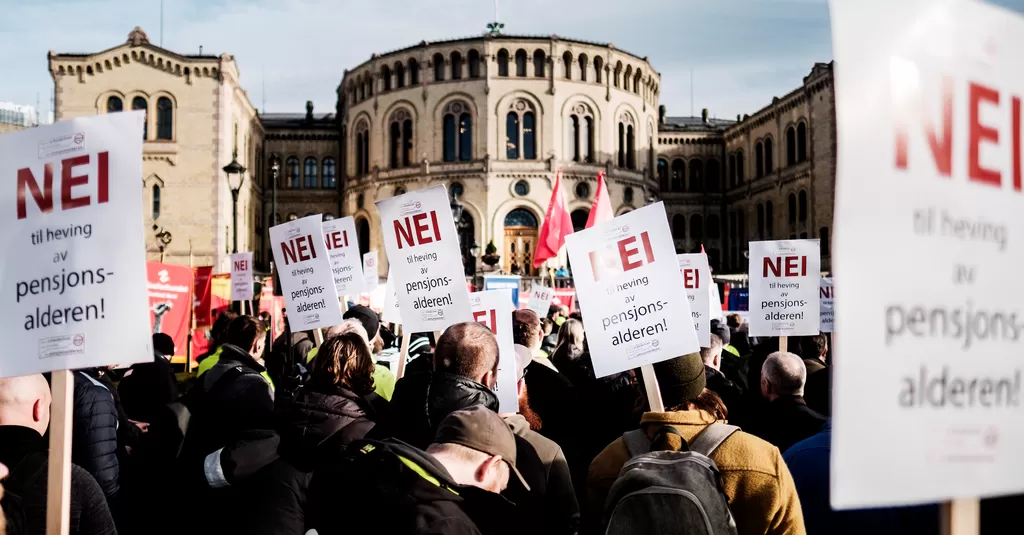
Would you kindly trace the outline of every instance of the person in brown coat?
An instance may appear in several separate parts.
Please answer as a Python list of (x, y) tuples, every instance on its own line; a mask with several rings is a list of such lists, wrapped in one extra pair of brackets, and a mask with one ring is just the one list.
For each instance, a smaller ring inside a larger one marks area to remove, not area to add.
[[(792, 477), (777, 448), (752, 435), (738, 430), (724, 441), (710, 456), (721, 472), (725, 492), (740, 535), (802, 535), (806, 533), (799, 500)], [(717, 418), (711, 412), (724, 412), (713, 394), (705, 390), (705, 371), (700, 354), (694, 353), (654, 365), (661, 394), (668, 412), (647, 412), (642, 416), (641, 425), (652, 437), (657, 430), (666, 425), (674, 427), (688, 443)], [(588, 475), (588, 491), (589, 511), (603, 511), (608, 492), (629, 456), (624, 440), (620, 437), (606, 447), (592, 462)], [(592, 517), (587, 524), (594, 527)], [(678, 440), (673, 435), (668, 440)]]

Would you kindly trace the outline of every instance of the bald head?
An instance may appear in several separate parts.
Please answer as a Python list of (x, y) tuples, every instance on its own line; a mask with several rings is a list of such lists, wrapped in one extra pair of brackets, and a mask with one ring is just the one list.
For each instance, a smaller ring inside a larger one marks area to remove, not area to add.
[(492, 387), (496, 377), (498, 362), (498, 345), (494, 333), (484, 325), (474, 322), (466, 322), (453, 325), (445, 331), (437, 342), (434, 358), (434, 370), (464, 377)]
[(33, 428), (42, 435), (46, 432), (49, 422), (51, 397), (49, 385), (41, 374), (16, 377), (0, 379), (0, 426), (14, 425)]
[(785, 352), (775, 352), (768, 357), (762, 367), (762, 394), (770, 400), (785, 396), (803, 396), (804, 387), (806, 379), (806, 368), (802, 359), (793, 353)]

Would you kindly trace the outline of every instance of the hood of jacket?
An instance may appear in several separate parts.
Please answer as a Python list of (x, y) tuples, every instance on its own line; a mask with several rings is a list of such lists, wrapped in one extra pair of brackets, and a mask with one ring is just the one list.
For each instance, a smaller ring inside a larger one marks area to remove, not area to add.
[(349, 389), (338, 386), (328, 389), (315, 389), (308, 386), (299, 389), (293, 398), (286, 401), (282, 400), (280, 412), (282, 441), (287, 449), (301, 454), (313, 454), (318, 446), (335, 433), (355, 422), (368, 419), (368, 413), (373, 413), (369, 403)]
[(397, 437), (416, 447), (424, 449), (432, 442), (437, 428), (442, 420), (453, 412), (482, 404), (489, 409), (497, 412), (499, 405), (497, 395), (481, 383), (456, 375), (445, 373), (418, 373), (401, 379), (396, 385), (392, 401), (392, 410), (396, 421), (395, 432)]
[(249, 352), (237, 346), (230, 344), (222, 344), (220, 358), (218, 365), (225, 365), (230, 362), (240, 364), (252, 369), (259, 373), (266, 371), (265, 366), (260, 363), (249, 354)]

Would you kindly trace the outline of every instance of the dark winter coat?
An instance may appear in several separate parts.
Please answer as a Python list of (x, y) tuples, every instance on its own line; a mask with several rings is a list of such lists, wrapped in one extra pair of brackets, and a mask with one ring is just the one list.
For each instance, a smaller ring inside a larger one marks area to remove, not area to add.
[(751, 433), (776, 446), (780, 452), (784, 452), (791, 446), (820, 432), (826, 421), (825, 417), (809, 408), (801, 396), (788, 396), (778, 398), (766, 404), (756, 422), (751, 425)]
[[(504, 420), (516, 436), (525, 440), (540, 460), (544, 469), (545, 489), (536, 489), (531, 486), (531, 491), (540, 493), (545, 516), (532, 519), (537, 521), (538, 533), (574, 535), (578, 530), (580, 522), (580, 510), (566, 459), (558, 444), (530, 429), (530, 425), (522, 415), (505, 415)], [(516, 455), (525, 455), (518, 451)]]
[(118, 414), (113, 395), (106, 386), (83, 371), (74, 372), (73, 430), (72, 435), (72, 461), (93, 475), (106, 497), (111, 498), (115, 497), (119, 490), (119, 477), (120, 469), (117, 455), (118, 443)]
[(808, 406), (815, 411), (827, 417), (831, 415), (831, 384), (832, 366), (826, 366), (825, 368), (808, 374), (805, 386), (804, 395), (805, 400)]
[(726, 406), (728, 413), (728, 421), (732, 424), (742, 427), (746, 426), (749, 419), (749, 413), (748, 404), (743, 389), (730, 380), (720, 371), (705, 364), (706, 388), (718, 395)]
[[(12, 471), (5, 483), (4, 510), (8, 512), (20, 511), (24, 521), (25, 531), (10, 531), (11, 535), (42, 535), (46, 533), (48, 462), (47, 441), (33, 429), (19, 426), (0, 426), (0, 462)], [(70, 535), (116, 535), (115, 525), (101, 489), (94, 478), (85, 469), (73, 464), (71, 470), (70, 512)]]
[(178, 393), (176, 379), (169, 361), (162, 355), (156, 354), (153, 361), (134, 365), (124, 374), (117, 389), (120, 395), (122, 404), (127, 415), (132, 420), (149, 423), (153, 423), (164, 406), (178, 398)]
[(386, 410), (387, 402), (374, 393), (362, 398), (347, 388), (339, 386), (327, 389), (317, 389), (307, 385), (300, 388), (293, 398), (281, 401), (277, 410), (278, 425), (282, 440), (282, 454), (298, 468), (312, 469), (311, 463), (318, 447), (329, 437), (341, 432), (341, 443), (346, 445), (365, 437)]

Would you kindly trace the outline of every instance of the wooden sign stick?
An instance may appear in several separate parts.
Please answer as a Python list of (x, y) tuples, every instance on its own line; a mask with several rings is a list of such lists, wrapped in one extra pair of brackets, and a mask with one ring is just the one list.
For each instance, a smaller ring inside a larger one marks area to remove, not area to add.
[(784, 353), (788, 352), (788, 336), (779, 336), (779, 352)]
[(976, 498), (960, 498), (941, 504), (940, 515), (940, 535), (978, 535), (980, 531), (980, 500)]
[(52, 371), (51, 385), (52, 401), (51, 405), (50, 436), (48, 463), (48, 477), (46, 531), (47, 535), (68, 535), (70, 531), (70, 502), (73, 393), (74, 379), (73, 372), (69, 370)]
[(346, 313), (349, 309), (347, 296), (342, 296), (341, 299), (341, 308), (342, 314)]
[(324, 339), (323, 328), (318, 328), (313, 331), (314, 341), (316, 347), (320, 347), (323, 343)]
[(402, 335), (398, 365), (396, 373), (396, 380), (400, 379), (405, 375), (406, 363), (408, 357), (410, 342), (411, 344), (411, 332), (405, 331)]
[(641, 367), (642, 376), (644, 381), (646, 392), (650, 407), (650, 412), (665, 412), (665, 407), (661, 395), (656, 375), (653, 366), (649, 364)]

